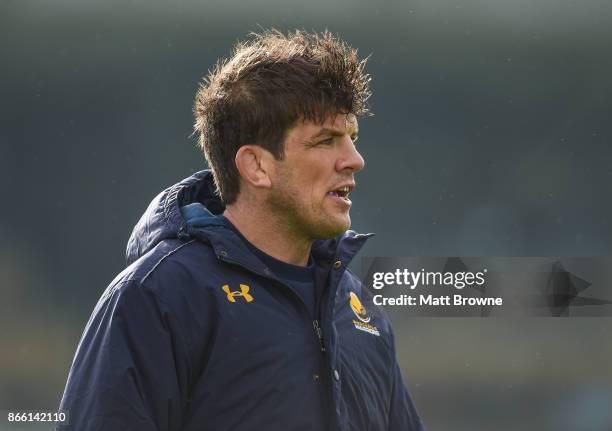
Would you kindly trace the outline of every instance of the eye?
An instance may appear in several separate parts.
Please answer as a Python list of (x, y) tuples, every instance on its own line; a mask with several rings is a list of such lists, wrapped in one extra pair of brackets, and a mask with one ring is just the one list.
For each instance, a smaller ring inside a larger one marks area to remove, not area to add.
[(319, 144), (324, 145), (331, 145), (333, 142), (334, 137), (330, 137), (320, 141), (319, 140)]

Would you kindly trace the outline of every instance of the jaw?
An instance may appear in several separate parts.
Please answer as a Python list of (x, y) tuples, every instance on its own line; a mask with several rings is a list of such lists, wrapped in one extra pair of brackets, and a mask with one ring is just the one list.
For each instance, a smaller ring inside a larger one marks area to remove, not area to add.
[(351, 220), (349, 212), (349, 207), (339, 207), (336, 205), (329, 205), (330, 201), (325, 203), (329, 204), (325, 205), (320, 222), (317, 230), (322, 233), (325, 232), (325, 239), (332, 238), (345, 232), (351, 225)]
[(344, 233), (352, 224), (349, 213), (351, 205), (348, 199), (321, 193), (313, 193), (305, 198), (299, 199), (300, 193), (285, 190), (283, 193), (274, 194), (267, 200), (268, 208), (276, 214), (279, 221), (283, 221), (286, 226), (295, 232), (298, 237), (311, 240), (324, 239), (330, 239)]

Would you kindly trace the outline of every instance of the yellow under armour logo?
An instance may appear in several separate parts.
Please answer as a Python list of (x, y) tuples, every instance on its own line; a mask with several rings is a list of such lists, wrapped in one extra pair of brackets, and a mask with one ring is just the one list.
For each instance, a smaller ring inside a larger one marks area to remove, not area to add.
[(236, 302), (235, 297), (243, 297), (247, 302), (251, 302), (254, 299), (252, 295), (248, 293), (250, 289), (249, 285), (240, 284), (240, 291), (233, 291), (235, 292), (230, 291), (229, 285), (225, 284), (227, 285), (223, 285), (222, 289), (227, 295), (227, 301), (234, 303)]

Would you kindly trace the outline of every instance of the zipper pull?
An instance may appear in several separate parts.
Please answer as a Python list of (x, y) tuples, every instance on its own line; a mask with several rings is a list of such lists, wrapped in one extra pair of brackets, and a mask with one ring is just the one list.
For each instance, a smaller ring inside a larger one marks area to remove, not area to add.
[(324, 343), (322, 328), (320, 327), (319, 322), (318, 320), (314, 320), (313, 323), (314, 329), (317, 336), (319, 340), (322, 354), (323, 353), (327, 352), (326, 351)]

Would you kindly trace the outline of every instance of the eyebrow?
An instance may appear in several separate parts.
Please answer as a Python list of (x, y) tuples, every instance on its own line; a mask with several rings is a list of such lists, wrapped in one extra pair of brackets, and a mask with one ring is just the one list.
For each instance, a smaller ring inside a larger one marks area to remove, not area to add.
[[(323, 128), (317, 133), (318, 134), (311, 136), (312, 139), (320, 137), (324, 135), (339, 136), (343, 136), (345, 133), (337, 129)], [(352, 134), (350, 135), (354, 135), (358, 134), (358, 128), (355, 128)]]

